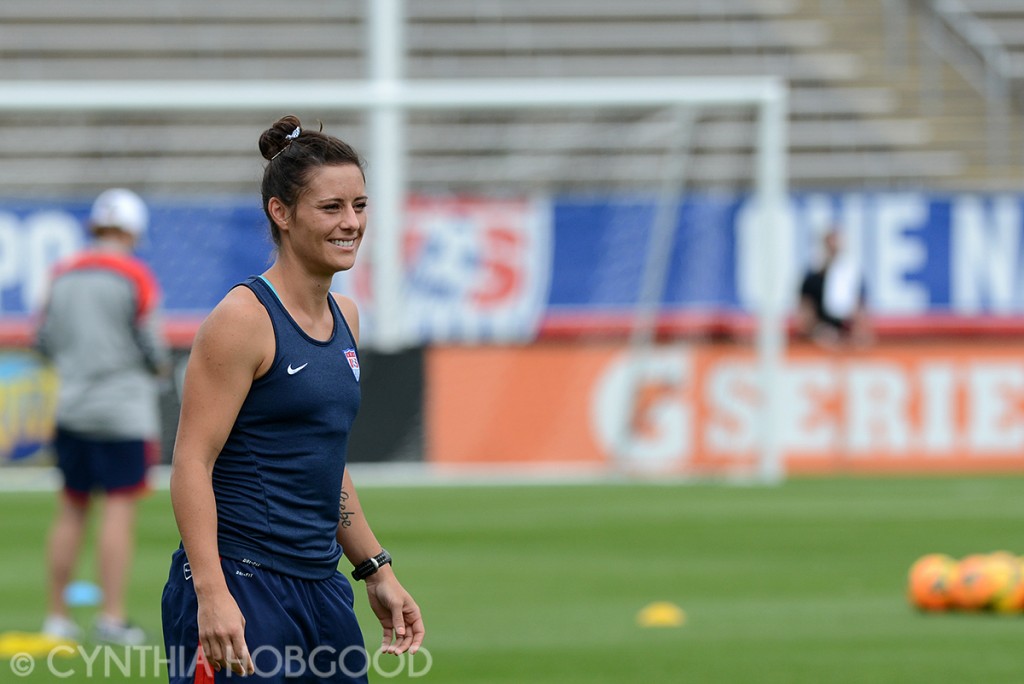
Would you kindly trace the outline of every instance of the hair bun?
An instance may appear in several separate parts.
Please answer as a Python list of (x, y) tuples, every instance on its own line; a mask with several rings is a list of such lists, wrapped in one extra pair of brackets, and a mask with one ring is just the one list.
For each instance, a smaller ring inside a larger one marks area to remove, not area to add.
[(268, 161), (274, 158), (290, 145), (297, 136), (297, 131), (301, 130), (300, 120), (295, 115), (287, 115), (282, 117), (261, 134), (259, 141), (259, 148), (262, 155)]

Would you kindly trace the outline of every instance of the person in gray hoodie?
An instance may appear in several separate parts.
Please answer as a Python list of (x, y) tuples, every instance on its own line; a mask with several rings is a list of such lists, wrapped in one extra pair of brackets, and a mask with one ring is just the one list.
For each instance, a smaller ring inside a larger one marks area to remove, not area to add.
[(102, 192), (93, 204), (89, 220), (93, 240), (89, 247), (56, 266), (37, 329), (37, 350), (55, 366), (59, 381), (56, 422), (55, 452), (65, 482), (48, 543), (49, 605), (42, 632), (56, 638), (78, 640), (82, 631), (69, 615), (65, 594), (81, 549), (93, 492), (104, 493), (96, 561), (102, 598), (94, 626), (97, 641), (135, 646), (145, 642), (146, 634), (126, 620), (124, 598), (133, 552), (137, 499), (146, 489), (146, 469), (157, 454), (160, 428), (158, 403), (159, 377), (167, 372), (170, 357), (161, 333), (159, 284), (148, 266), (132, 254), (149, 221), (147, 206), (135, 193), (119, 187)]

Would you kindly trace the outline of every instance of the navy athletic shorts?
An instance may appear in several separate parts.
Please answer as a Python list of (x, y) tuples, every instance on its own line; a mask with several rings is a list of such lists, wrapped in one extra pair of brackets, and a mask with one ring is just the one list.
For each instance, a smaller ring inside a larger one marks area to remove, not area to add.
[(163, 629), (170, 684), (188, 684), (256, 681), (263, 682), (326, 682), (352, 684), (366, 684), (369, 662), (354, 610), (352, 586), (340, 572), (324, 580), (307, 580), (281, 574), (244, 561), (222, 558), (221, 562), (228, 588), (245, 618), (245, 640), (255, 665), (255, 674), (244, 678), (224, 670), (215, 674), (198, 654), (197, 601), (185, 552), (181, 547), (173, 554), (168, 580), (162, 596)]
[(109, 494), (129, 494), (140, 493), (146, 489), (146, 472), (151, 459), (153, 444), (140, 439), (119, 440), (108, 440), (91, 438), (59, 427), (56, 432), (55, 447), (58, 468), (63, 472), (65, 493), (71, 498), (84, 503), (94, 490), (101, 490)]

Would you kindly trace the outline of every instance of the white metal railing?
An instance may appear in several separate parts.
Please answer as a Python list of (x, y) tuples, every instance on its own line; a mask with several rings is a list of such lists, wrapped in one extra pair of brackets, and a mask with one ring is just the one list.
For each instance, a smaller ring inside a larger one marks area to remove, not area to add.
[[(933, 51), (939, 54), (969, 82), (986, 100), (988, 148), (989, 162), (993, 164), (1008, 162), (1007, 134), (1010, 128), (1015, 78), (1012, 55), (998, 35), (987, 23), (980, 19), (960, 0), (930, 0), (931, 20), (922, 23), (922, 38)], [(935, 82), (939, 78), (934, 68), (930, 68), (922, 61), (922, 92), (934, 93), (940, 91)], [(949, 33), (961, 44), (948, 40)]]

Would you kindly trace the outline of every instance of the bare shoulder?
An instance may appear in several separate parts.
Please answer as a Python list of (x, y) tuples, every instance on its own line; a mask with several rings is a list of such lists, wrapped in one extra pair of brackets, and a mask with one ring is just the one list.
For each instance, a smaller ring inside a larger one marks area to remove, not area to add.
[(246, 287), (236, 287), (228, 292), (213, 310), (200, 327), (193, 348), (193, 354), (199, 353), (211, 359), (230, 358), (254, 367), (260, 366), (269, 349), (272, 357), (274, 340), (273, 326), (265, 309), (253, 292)]
[(331, 293), (339, 307), (351, 331), (356, 343), (358, 343), (359, 337), (359, 315), (357, 306), (351, 298), (337, 293)]
[(205, 321), (203, 327), (209, 326), (211, 330), (242, 328), (242, 332), (253, 332), (264, 327), (272, 332), (272, 325), (265, 308), (249, 288), (240, 286), (231, 289), (217, 305)]

